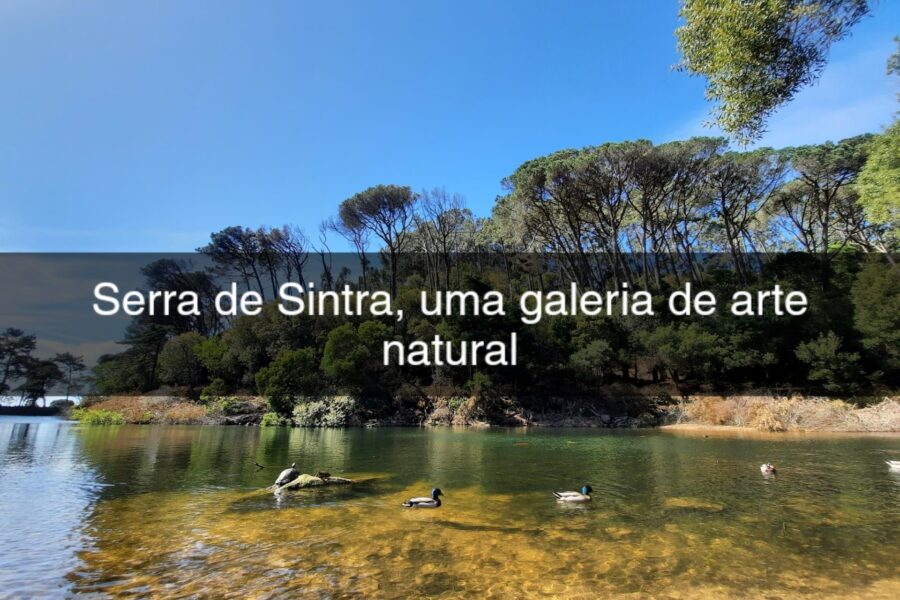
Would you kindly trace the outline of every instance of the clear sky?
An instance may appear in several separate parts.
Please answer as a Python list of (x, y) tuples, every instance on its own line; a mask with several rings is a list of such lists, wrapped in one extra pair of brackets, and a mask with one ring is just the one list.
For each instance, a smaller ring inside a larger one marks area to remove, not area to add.
[[(460, 192), (477, 214), (488, 215), (503, 178), (525, 160), (563, 148), (640, 138), (662, 141), (711, 132), (702, 128), (708, 109), (703, 97), (703, 81), (674, 71), (678, 0), (610, 1), (288, 1), (280, 2), (3, 0), (0, 11), (0, 251), (181, 251), (204, 245), (210, 232), (229, 225), (301, 225), (312, 235), (321, 220), (335, 213), (339, 201), (375, 183), (393, 183)], [(806, 91), (772, 121), (766, 143), (778, 146), (817, 142), (881, 129), (897, 110), (896, 85), (885, 76), (885, 62), (900, 31), (900, 2), (882, 0), (849, 39), (836, 45), (821, 84)]]

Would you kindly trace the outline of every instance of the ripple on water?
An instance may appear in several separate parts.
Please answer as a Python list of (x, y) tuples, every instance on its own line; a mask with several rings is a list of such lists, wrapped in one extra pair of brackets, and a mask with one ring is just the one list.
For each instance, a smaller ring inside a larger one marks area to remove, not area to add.
[(90, 506), (104, 486), (98, 482), (96, 473), (77, 453), (77, 436), (69, 424), (58, 420), (37, 418), (33, 420), (0, 420), (0, 544), (0, 590), (12, 597), (62, 593), (69, 586), (65, 575), (78, 565), (77, 552), (85, 546), (81, 528), (89, 513)]

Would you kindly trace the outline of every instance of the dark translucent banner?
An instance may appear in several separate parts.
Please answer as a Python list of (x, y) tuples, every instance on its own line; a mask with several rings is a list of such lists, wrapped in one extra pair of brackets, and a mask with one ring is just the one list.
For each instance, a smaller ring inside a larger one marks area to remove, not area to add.
[[(34, 338), (32, 357), (47, 360), (67, 353), (81, 358), (87, 368), (117, 356), (140, 357), (142, 373), (116, 385), (119, 392), (144, 392), (167, 383), (158, 361), (171, 354), (175, 339), (207, 340), (229, 365), (218, 370), (209, 356), (189, 379), (169, 378), (168, 385), (194, 388), (222, 378), (229, 389), (255, 391), (258, 373), (287, 351), (310, 349), (309, 364), (340, 389), (342, 376), (322, 365), (330, 342), (333, 362), (364, 347), (375, 386), (394, 390), (403, 383), (463, 385), (480, 372), (503, 385), (577, 393), (590, 381), (685, 382), (722, 387), (770, 385), (808, 386), (843, 393), (897, 384), (898, 284), (896, 257), (874, 254), (560, 254), (482, 252), (469, 254), (260, 253), (235, 250), (208, 254), (0, 254), (0, 329), (6, 330), (3, 360), (15, 362), (11, 347), (24, 336)], [(460, 359), (459, 351), (476, 343), (504, 342), (507, 361)], [(4, 392), (10, 394), (26, 369), (7, 369)], [(457, 344), (450, 361), (437, 359), (438, 341)], [(377, 329), (377, 344), (359, 340)], [(356, 337), (338, 349), (350, 332)]]

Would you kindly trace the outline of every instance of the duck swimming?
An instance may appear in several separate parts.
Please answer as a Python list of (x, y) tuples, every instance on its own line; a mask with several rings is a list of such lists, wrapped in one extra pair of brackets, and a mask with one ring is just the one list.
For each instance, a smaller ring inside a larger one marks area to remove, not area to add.
[(292, 463), (290, 468), (283, 470), (279, 475), (274, 484), (276, 487), (284, 485), (296, 479), (300, 474), (296, 467), (296, 463)]
[(776, 474), (777, 470), (775, 466), (769, 463), (765, 463), (760, 466), (760, 471), (764, 476), (768, 476)]
[(415, 497), (404, 502), (402, 506), (416, 508), (437, 508), (441, 506), (441, 501), (439, 497), (443, 495), (442, 491), (438, 488), (434, 488), (431, 493), (431, 497)]
[(900, 471), (900, 461), (896, 460), (886, 460), (885, 462), (888, 466), (890, 470), (895, 471)]
[(558, 502), (572, 502), (579, 503), (592, 501), (590, 495), (593, 491), (592, 487), (586, 484), (582, 487), (580, 492), (573, 491), (553, 492), (554, 495)]

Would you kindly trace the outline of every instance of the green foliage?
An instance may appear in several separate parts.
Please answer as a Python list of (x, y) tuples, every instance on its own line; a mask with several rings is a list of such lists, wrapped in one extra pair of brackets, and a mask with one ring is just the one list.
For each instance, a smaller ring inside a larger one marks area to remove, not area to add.
[(76, 408), (71, 411), (70, 417), (86, 425), (120, 425), (126, 423), (123, 415), (117, 412), (108, 410), (95, 410), (84, 408)]
[(720, 367), (722, 348), (721, 340), (715, 334), (705, 331), (696, 323), (688, 324), (670, 324), (662, 325), (645, 334), (645, 345), (653, 351), (664, 367), (668, 368), (676, 381), (684, 376), (691, 377), (709, 378)]
[(146, 358), (139, 355), (139, 351), (135, 349), (115, 355), (103, 355), (98, 360), (98, 364), (93, 368), (94, 380), (94, 389), (98, 394), (107, 395), (119, 393), (145, 391), (146, 380), (143, 368)]
[(28, 361), (36, 347), (36, 335), (26, 335), (24, 331), (14, 328), (7, 328), (0, 335), (0, 395), (6, 394), (11, 388), (12, 382), (25, 375)]
[(174, 337), (166, 342), (159, 357), (160, 380), (165, 383), (178, 386), (197, 387), (205, 380), (205, 370), (196, 350), (206, 339), (201, 334), (194, 332), (187, 332)]
[(676, 32), (682, 58), (681, 67), (707, 79), (706, 97), (716, 103), (715, 116), (722, 129), (744, 142), (761, 137), (766, 120), (778, 107), (791, 100), (800, 89), (815, 81), (826, 63), (828, 50), (832, 43), (845, 37), (849, 31), (870, 9), (868, 0), (683, 0), (681, 15), (685, 22)]
[(570, 366), (581, 376), (594, 377), (602, 376), (609, 366), (614, 363), (614, 356), (610, 345), (605, 339), (589, 341), (585, 346), (579, 348), (570, 355), (569, 362)]
[(279, 414), (275, 412), (268, 412), (263, 415), (259, 426), (266, 427), (274, 427), (291, 426), (292, 423), (290, 418)]
[(86, 366), (82, 357), (67, 352), (54, 355), (53, 361), (61, 368), (63, 376), (63, 381), (65, 384), (65, 394), (67, 400), (71, 393), (79, 390), (82, 382), (79, 379), (78, 374), (86, 370)]
[(900, 36), (894, 38), (897, 48), (894, 53), (892, 53), (887, 62), (887, 75), (900, 75)]
[(202, 366), (211, 374), (222, 381), (229, 371), (226, 357), (228, 349), (222, 338), (215, 337), (200, 341), (193, 349), (196, 356)]
[(790, 165), (800, 176), (783, 186), (774, 196), (774, 203), (770, 209), (779, 211), (804, 251), (820, 254), (831, 255), (838, 253), (854, 240), (851, 234), (860, 228), (862, 219), (858, 218), (858, 206), (855, 182), (867, 159), (871, 139), (871, 135), (861, 135), (839, 141), (784, 149), (780, 153), (790, 160)]
[(900, 368), (900, 273), (895, 269), (886, 267), (881, 260), (873, 260), (859, 272), (852, 291), (856, 328), (861, 332), (863, 345), (882, 361), (887, 368)]
[(893, 244), (895, 249), (900, 240), (900, 119), (881, 135), (877, 136), (871, 143), (868, 159), (860, 173), (858, 183), (859, 201), (865, 211), (867, 219), (872, 223), (884, 227), (884, 234)]
[(202, 402), (207, 403), (214, 400), (219, 397), (224, 396), (227, 392), (227, 387), (224, 381), (220, 378), (215, 378), (207, 385), (202, 389), (200, 397)]
[(365, 321), (357, 328), (348, 323), (338, 326), (329, 333), (325, 344), (321, 366), (325, 374), (333, 380), (341, 382), (357, 391), (378, 382), (378, 373), (381, 369), (381, 348), (384, 340), (389, 339), (389, 329), (383, 324), (376, 321)]
[(124, 370), (125, 381), (118, 380), (114, 375), (109, 382), (114, 386), (124, 385), (117, 389), (111, 389), (104, 393), (114, 393), (122, 391), (149, 391), (159, 387), (159, 357), (164, 346), (173, 334), (173, 327), (165, 321), (143, 316), (135, 318), (126, 329), (124, 343), (130, 347), (127, 351), (117, 356), (122, 362), (113, 368)]
[(30, 357), (25, 364), (24, 381), (18, 388), (23, 398), (31, 404), (35, 404), (40, 398), (45, 398), (50, 389), (64, 380), (65, 376), (54, 360), (43, 360)]
[(289, 415), (293, 407), (294, 399), (299, 396), (309, 396), (321, 393), (323, 383), (318, 371), (318, 358), (314, 349), (308, 348), (294, 350), (282, 350), (269, 366), (261, 369), (255, 377), (259, 393), (267, 397), (270, 408), (279, 414)]
[(248, 407), (246, 402), (236, 397), (217, 397), (219, 398), (210, 399), (207, 404), (207, 411), (211, 413), (215, 413), (227, 416), (246, 413)]
[(478, 398), (481, 398), (489, 395), (497, 389), (491, 377), (483, 371), (476, 371), (472, 378), (467, 382), (466, 387), (472, 395)]
[(295, 407), (293, 413), (294, 424), (303, 427), (344, 427), (350, 425), (358, 415), (361, 409), (358, 403), (354, 398), (346, 396), (333, 396), (321, 399), (298, 403)]
[(847, 393), (854, 391), (857, 387), (856, 381), (860, 374), (859, 355), (854, 352), (841, 352), (842, 339), (833, 332), (821, 334), (814, 340), (800, 344), (796, 351), (797, 357), (809, 366), (809, 379), (813, 381), (822, 382), (823, 387), (830, 392)]
[(389, 258), (390, 280), (390, 292), (392, 297), (396, 295), (398, 286), (397, 282), (398, 254), (404, 247), (407, 241), (409, 229), (413, 222), (415, 204), (418, 198), (409, 187), (393, 185), (376, 185), (356, 194), (341, 203), (339, 210), (339, 217), (344, 230), (359, 232), (355, 235), (374, 234), (385, 246)]

